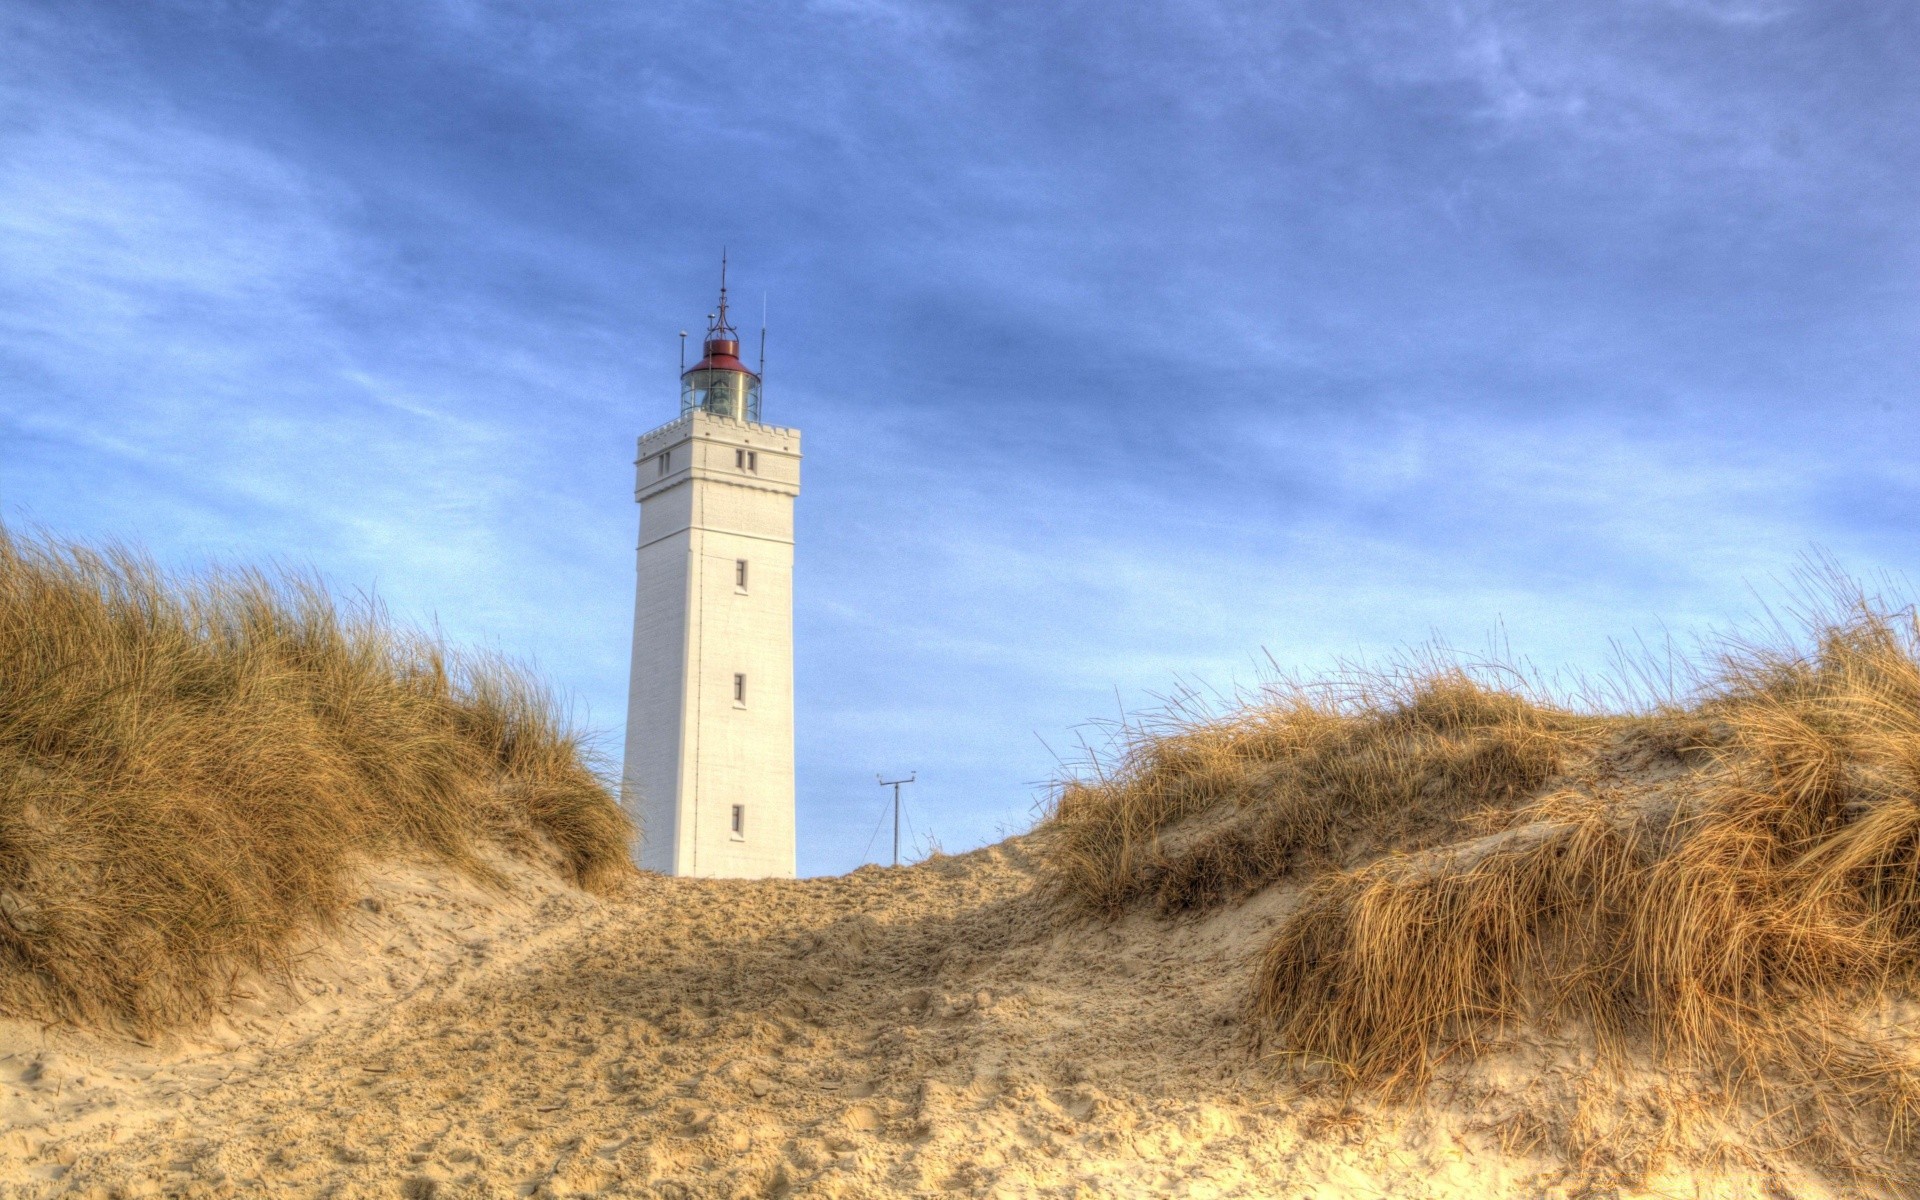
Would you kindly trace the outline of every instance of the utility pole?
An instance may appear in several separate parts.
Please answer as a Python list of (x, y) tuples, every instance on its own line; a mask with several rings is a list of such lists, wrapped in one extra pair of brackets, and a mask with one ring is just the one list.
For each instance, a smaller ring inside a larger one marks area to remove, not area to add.
[(893, 866), (899, 866), (899, 842), (901, 807), (901, 785), (914, 783), (917, 775), (917, 769), (906, 778), (889, 781), (876, 775), (877, 782), (882, 786), (891, 786), (893, 790)]

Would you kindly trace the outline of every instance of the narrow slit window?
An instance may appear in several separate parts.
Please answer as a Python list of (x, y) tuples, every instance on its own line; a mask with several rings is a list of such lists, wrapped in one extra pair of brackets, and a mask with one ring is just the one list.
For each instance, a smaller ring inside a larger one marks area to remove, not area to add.
[(735, 562), (735, 581), (736, 589), (740, 591), (746, 591), (748, 586), (748, 560), (740, 559)]
[(736, 449), (736, 469), (744, 469), (746, 465), (747, 453), (744, 449)]
[(731, 832), (734, 838), (744, 839), (744, 828), (745, 822), (744, 805), (736, 804), (731, 806)]
[(657, 470), (659, 475), (663, 476), (670, 471), (671, 451), (664, 451), (657, 457)]
[(736, 673), (733, 678), (733, 693), (734, 703), (744, 705), (746, 701), (746, 688), (747, 678), (744, 673)]
[(749, 472), (757, 473), (757, 452), (750, 450), (746, 452), (746, 467)]

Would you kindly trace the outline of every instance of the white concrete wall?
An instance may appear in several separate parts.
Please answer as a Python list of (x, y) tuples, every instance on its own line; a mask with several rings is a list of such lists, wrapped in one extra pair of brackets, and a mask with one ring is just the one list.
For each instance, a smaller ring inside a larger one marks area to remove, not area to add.
[[(799, 491), (800, 434), (793, 430), (730, 420), (696, 412), (640, 438), (636, 495), (642, 507), (623, 798), (641, 828), (636, 858), (644, 868), (677, 874), (738, 877), (790, 877), (795, 873), (792, 642), (793, 502)], [(731, 823), (735, 805), (743, 807), (745, 831), (735, 836)], [(735, 702), (734, 675), (746, 676), (746, 702)], [(747, 587), (736, 587), (737, 562), (748, 562)], [(753, 470), (742, 467), (736, 451), (753, 451)]]

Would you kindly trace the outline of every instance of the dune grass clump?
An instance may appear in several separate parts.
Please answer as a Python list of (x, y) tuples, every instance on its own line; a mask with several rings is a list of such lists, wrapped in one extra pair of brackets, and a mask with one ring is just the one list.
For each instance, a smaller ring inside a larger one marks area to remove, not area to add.
[(1920, 1001), (1920, 617), (1837, 582), (1835, 598), (1809, 611), (1804, 629), (1765, 645), (1731, 644), (1694, 669), (1691, 692), (1629, 713), (1574, 712), (1445, 668), (1317, 692), (1299, 687), (1224, 717), (1137, 733), (1114, 769), (1063, 789), (1044, 842), (1055, 887), (1084, 908), (1111, 913), (1140, 902), (1176, 911), (1290, 877), (1302, 890), (1255, 966), (1247, 1009), (1254, 1041), (1268, 1053), (1319, 1076), (1395, 1096), (1419, 1092), (1442, 1070), (1535, 1029), (1587, 1037), (1604, 1065), (1649, 1064), (1666, 1089), (1661, 1111), (1717, 1111), (1771, 1146), (1845, 1173), (1856, 1183), (1920, 1195), (1920, 1070), (1910, 1015)]
[(580, 887), (604, 888), (626, 871), (627, 824), (581, 743), (537, 681), (497, 658), (453, 656), (435, 640), (392, 623), (374, 603), (344, 604), (304, 575), (244, 570), (171, 577), (127, 549), (98, 549), (0, 531), (0, 1014), (149, 1031), (206, 1018), (224, 1002), (240, 973), (284, 973), (293, 939), (341, 910), (355, 864), (382, 855), (426, 855), (489, 878), (480, 851), (491, 845), (553, 860)]
[(1453, 667), (1320, 685), (1275, 687), (1235, 712), (1193, 720), (1178, 710), (1160, 721), (1128, 729), (1116, 765), (1093, 778), (1064, 783), (1047, 823), (1049, 872), (1056, 891), (1078, 905), (1109, 916), (1149, 897), (1166, 912), (1208, 907), (1272, 883), (1303, 862), (1333, 862), (1446, 832), (1469, 814), (1526, 797), (1588, 751), (1609, 722), (1494, 687), (1481, 673)]
[(1423, 1084), (1446, 1056), (1473, 1051), (1525, 1019), (1579, 1023), (1615, 1047), (1642, 1035), (1660, 1064), (1730, 1086), (1764, 1109), (1782, 1143), (1820, 1147), (1833, 1164), (1920, 1189), (1911, 1159), (1920, 1127), (1920, 1059), (1876, 1014), (1891, 1000), (1911, 1001), (1920, 978), (1920, 625), (1913, 614), (1858, 600), (1844, 616), (1815, 628), (1807, 652), (1749, 649), (1724, 657), (1690, 713), (1725, 730), (1724, 742), (1693, 770), (1660, 786), (1583, 787), (1551, 793), (1511, 814), (1501, 831), (1422, 854), (1401, 855), (1315, 880), (1256, 970), (1253, 1021), (1271, 1046), (1374, 1082)]

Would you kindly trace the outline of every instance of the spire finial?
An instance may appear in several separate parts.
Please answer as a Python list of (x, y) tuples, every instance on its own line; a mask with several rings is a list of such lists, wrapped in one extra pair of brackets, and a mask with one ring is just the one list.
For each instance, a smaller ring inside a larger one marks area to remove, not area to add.
[(720, 288), (718, 309), (714, 329), (716, 333), (731, 329), (727, 315), (728, 308), (726, 275), (727, 271), (727, 250), (723, 246), (722, 267), (720, 281)]

